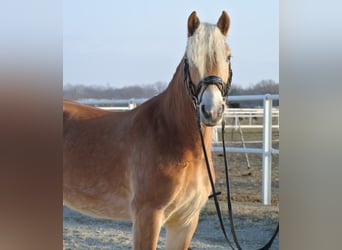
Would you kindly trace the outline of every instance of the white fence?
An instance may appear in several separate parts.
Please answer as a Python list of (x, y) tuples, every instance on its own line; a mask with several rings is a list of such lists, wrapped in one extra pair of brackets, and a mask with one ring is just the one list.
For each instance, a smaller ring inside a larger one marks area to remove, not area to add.
[[(262, 203), (265, 205), (271, 205), (271, 184), (272, 154), (279, 154), (279, 149), (272, 149), (272, 115), (275, 114), (277, 118), (278, 123), (273, 127), (277, 127), (279, 130), (279, 110), (274, 112), (273, 105), (273, 100), (279, 100), (279, 95), (273, 95), (267, 94), (265, 95), (238, 96), (232, 96), (228, 97), (229, 101), (237, 102), (244, 101), (263, 100), (263, 140), (263, 144), (262, 148), (245, 148), (247, 147), (240, 148), (230, 147), (226, 147), (226, 152), (237, 152), (254, 153), (258, 153), (262, 154)], [(220, 151), (223, 150), (219, 147), (213, 147), (213, 151)]]
[[(234, 124), (226, 125), (226, 128), (232, 128), (236, 129), (241, 128), (263, 128), (263, 125), (260, 125), (254, 124), (255, 119), (258, 118), (263, 118), (264, 114), (264, 109), (262, 108), (228, 108), (230, 109), (226, 109), (225, 114), (226, 117), (234, 118)], [(272, 118), (276, 118), (277, 122), (274, 124), (272, 124), (272, 128), (278, 128), (279, 130), (279, 109), (277, 108), (273, 108), (272, 111)], [(248, 124), (245, 125), (239, 124), (239, 118), (248, 119)]]
[[(272, 128), (276, 128), (279, 129), (279, 109), (273, 109), (272, 100), (279, 100), (279, 95), (273, 95), (267, 94), (265, 95), (235, 96), (229, 96), (228, 101), (233, 102), (263, 100), (263, 108), (255, 109), (227, 109), (225, 113), (225, 118), (234, 118), (235, 123), (224, 126), (227, 128), (241, 129), (242, 128), (262, 128), (263, 130), (262, 148), (233, 147), (226, 147), (226, 152), (241, 152), (246, 154), (249, 153), (257, 153), (262, 154), (262, 203), (265, 205), (271, 205), (271, 182), (272, 154), (279, 154), (279, 149), (272, 149)], [(129, 110), (146, 101), (147, 99), (86, 99), (77, 101), (80, 103), (86, 104), (109, 110)], [(213, 137), (213, 141), (215, 144), (219, 142), (218, 136), (218, 132), (221, 128), (221, 126), (216, 126)], [(253, 124), (253, 118), (263, 118), (263, 125)], [(246, 125), (239, 124), (239, 118), (248, 118), (250, 122)], [(223, 151), (222, 147), (216, 146), (214, 145), (211, 150), (215, 152)], [(272, 125), (272, 118), (276, 118), (276, 123)]]

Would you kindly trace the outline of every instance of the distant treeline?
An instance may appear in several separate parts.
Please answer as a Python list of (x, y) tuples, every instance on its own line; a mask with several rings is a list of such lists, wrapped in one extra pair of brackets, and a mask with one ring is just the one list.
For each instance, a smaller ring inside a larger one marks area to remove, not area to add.
[(101, 86), (88, 86), (81, 84), (74, 85), (68, 84), (63, 87), (63, 97), (74, 100), (79, 99), (86, 99), (90, 98), (99, 99), (118, 99), (141, 98), (149, 98), (159, 93), (166, 88), (166, 84), (159, 82), (154, 83), (156, 84), (147, 85), (143, 85), (139, 86), (139, 85), (123, 87), (119, 88), (114, 88), (109, 86), (105, 87)]
[[(279, 83), (277, 83), (272, 80), (262, 80), (256, 84), (245, 88), (240, 86), (232, 85), (229, 95), (229, 96), (238, 95), (254, 95), (275, 94), (279, 94)], [(240, 107), (252, 107), (261, 106), (263, 105), (262, 100), (258, 101), (248, 101), (240, 102)], [(274, 106), (279, 106), (279, 100), (274, 100), (273, 103)]]
[[(64, 98), (73, 99), (71, 100), (92, 98), (97, 99), (118, 99), (141, 98), (149, 98), (158, 94), (162, 92), (167, 86), (167, 84), (162, 82), (158, 82), (148, 85), (140, 85), (130, 86), (118, 88), (114, 88), (109, 86), (105, 87), (93, 86), (88, 86), (80, 84), (75, 85), (67, 84), (63, 87), (63, 94)], [(256, 95), (269, 93), (272, 94), (279, 94), (279, 84), (271, 80), (262, 80), (256, 84), (248, 87), (237, 86), (233, 84), (230, 91), (229, 95)], [(249, 102), (244, 102), (239, 105), (242, 107), (262, 106), (262, 101), (251, 101)], [(279, 105), (279, 101), (274, 101), (275, 106)]]

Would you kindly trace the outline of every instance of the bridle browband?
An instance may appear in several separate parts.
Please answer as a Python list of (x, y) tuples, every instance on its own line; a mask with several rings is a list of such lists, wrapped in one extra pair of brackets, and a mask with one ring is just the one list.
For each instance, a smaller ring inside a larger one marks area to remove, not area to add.
[(223, 98), (224, 98), (228, 95), (230, 87), (231, 87), (232, 75), (233, 75), (230, 60), (229, 63), (229, 75), (227, 83), (220, 77), (214, 75), (210, 75), (205, 77), (199, 81), (197, 85), (194, 84), (191, 78), (188, 58), (185, 55), (184, 60), (184, 82), (189, 92), (189, 93), (194, 101), (197, 102), (196, 104), (201, 101), (203, 93), (209, 85), (215, 85), (220, 91)]

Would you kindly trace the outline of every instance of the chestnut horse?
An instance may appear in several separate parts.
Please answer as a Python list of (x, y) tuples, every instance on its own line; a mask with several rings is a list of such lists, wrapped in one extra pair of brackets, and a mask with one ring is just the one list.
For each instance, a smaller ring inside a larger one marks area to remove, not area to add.
[[(196, 120), (198, 110), (206, 147), (209, 153), (211, 145), (213, 126), (221, 122), (224, 111), (228, 86), (231, 80), (230, 51), (226, 39), (230, 23), (229, 16), (223, 11), (216, 25), (200, 22), (195, 11), (188, 17), (188, 39), (185, 54), (178, 66), (174, 75), (166, 90), (131, 111), (121, 112), (111, 112), (65, 100), (63, 104), (64, 138), (64, 156), (63, 179), (64, 205), (88, 215), (105, 218), (129, 220), (133, 221), (133, 241), (134, 249), (156, 249), (161, 226), (166, 225), (166, 248), (172, 250), (188, 248), (198, 223), (200, 211), (212, 191), (209, 181)], [(212, 165), (210, 170), (214, 172)]]

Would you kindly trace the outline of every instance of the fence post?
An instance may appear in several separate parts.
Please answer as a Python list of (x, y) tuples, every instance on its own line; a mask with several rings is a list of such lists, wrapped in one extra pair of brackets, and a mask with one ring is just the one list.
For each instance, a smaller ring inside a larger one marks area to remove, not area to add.
[(213, 139), (212, 139), (214, 143), (218, 143), (219, 141), (219, 140), (218, 137), (219, 139), (218, 134), (218, 128), (216, 127), (214, 127)]
[(131, 110), (135, 108), (137, 107), (135, 106), (137, 106), (135, 101), (133, 100), (135, 99), (130, 99), (128, 104), (128, 108)]
[(262, 169), (263, 173), (262, 178), (262, 201), (263, 205), (271, 205), (271, 172), (272, 156), (271, 152), (272, 148), (272, 99), (269, 93), (264, 96), (264, 109), (263, 132), (263, 148)]

